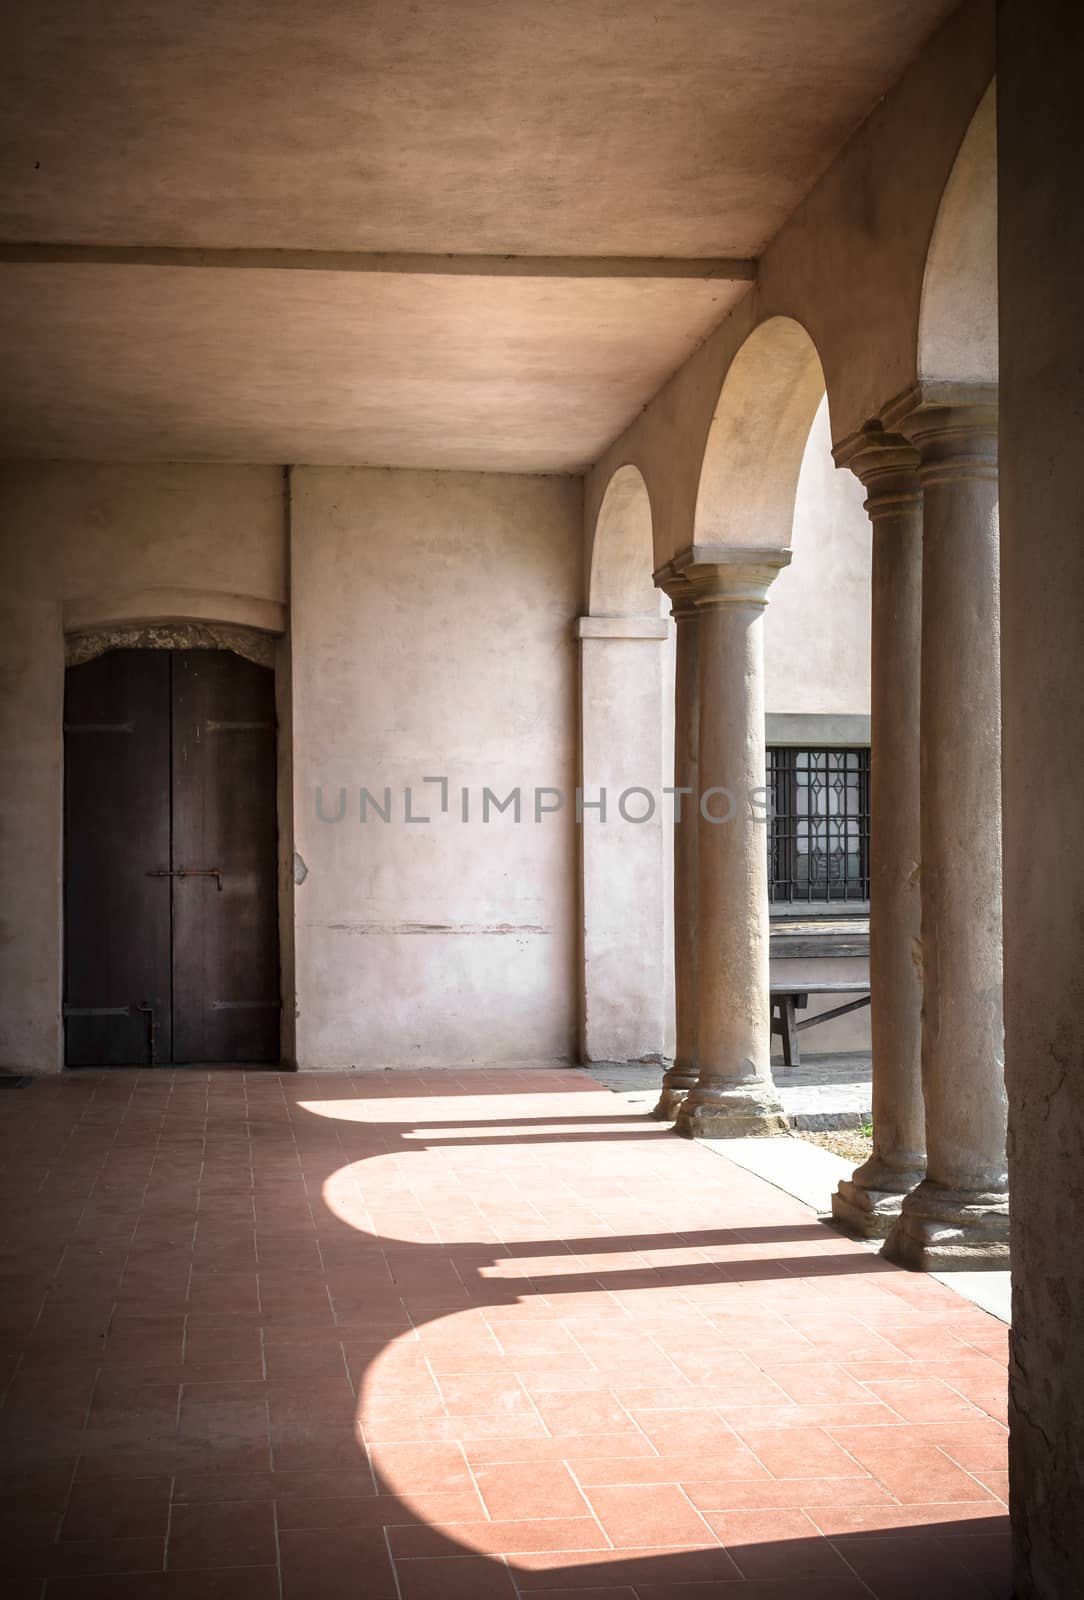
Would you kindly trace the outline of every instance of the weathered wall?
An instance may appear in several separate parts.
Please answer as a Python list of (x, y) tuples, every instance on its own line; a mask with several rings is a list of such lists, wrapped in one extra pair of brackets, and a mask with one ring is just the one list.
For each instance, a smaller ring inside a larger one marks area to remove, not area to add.
[[(575, 1051), (577, 855), (571, 796), (576, 784), (576, 649), (571, 622), (583, 608), (581, 483), (572, 479), (300, 467), (292, 473), (291, 572), (295, 750), (295, 839), (308, 873), (296, 890), (297, 1054), (301, 1067), (497, 1064), (571, 1058)], [(522, 821), (495, 812), (481, 820), (483, 785), (503, 799), (517, 785), (523, 792)], [(531, 806), (536, 785), (564, 790), (565, 811), (535, 823)], [(381, 801), (391, 789), (392, 821), (360, 820), (359, 788), (364, 785)], [(320, 821), (315, 808), (318, 784), (325, 816), (337, 815), (340, 788), (347, 790), (342, 822)], [(427, 775), (449, 778), (449, 812), (441, 814), (439, 786), (422, 783)], [(430, 823), (405, 822), (405, 789), (410, 786), (414, 814), (430, 816)], [(461, 821), (461, 788), (470, 791), (471, 821)]]
[(285, 548), (281, 471), (268, 467), (141, 466), (37, 463), (0, 467), (0, 763), (5, 801), (0, 844), (0, 1063), (52, 1072), (61, 1065), (61, 898), (62, 728), (65, 619), (85, 625), (124, 618), (135, 621), (187, 615), (267, 626), (285, 601)]
[[(296, 621), (292, 639), (279, 650), (279, 710), (285, 756), (278, 808), (284, 858), (292, 851), (290, 810), (296, 805), (297, 848), (309, 872), (303, 884), (284, 881), (282, 935), (284, 993), (291, 993), (296, 946), (298, 1014), (284, 1016), (284, 1054), (308, 1066), (568, 1059), (575, 1053), (575, 646), (571, 622), (582, 609), (580, 484), (577, 480), (302, 469), (294, 473), (290, 559)], [(184, 616), (282, 625), (287, 597), (287, 536), (282, 473), (275, 468), (34, 464), (7, 467), (0, 480), (4, 580), (0, 700), (6, 804), (0, 855), (2, 918), (0, 1061), (48, 1072), (60, 1066), (62, 717), (65, 627)], [(450, 812), (429, 826), (403, 823), (403, 790), (412, 784), (419, 814), (440, 794), (420, 778), (444, 772), (450, 778)], [(398, 820), (358, 822), (357, 787), (393, 789)], [(349, 820), (338, 827), (315, 822), (315, 784), (320, 782), (330, 809), (341, 781), (353, 790)], [(500, 796), (523, 787), (524, 819), (479, 810), (486, 783)], [(535, 786), (554, 786), (566, 794), (566, 811), (535, 824), (531, 809)], [(472, 821), (459, 822), (460, 784), (471, 789)]]
[(1084, 1264), (1079, 1238), (1084, 1204), (1084, 988), (1080, 958), (1084, 911), (1084, 865), (1079, 840), (1084, 684), (1081, 645), (1084, 635), (1084, 429), (1080, 279), (1084, 250), (1084, 212), (1078, 202), (1084, 121), (1079, 70), (1084, 54), (1084, 8), (1064, 0), (1001, 0), (998, 68), (999, 238), (1001, 391), (1000, 436), (1002, 599), (1005, 1007), (1014, 1316), (1010, 1376), (1010, 1495), (1019, 1600), (1059, 1600), (1084, 1593)]
[[(667, 905), (672, 903), (672, 877), (666, 855), (673, 849), (672, 801), (662, 799), (662, 787), (673, 782), (673, 703), (672, 648), (663, 618), (602, 619), (591, 636), (592, 619), (584, 619), (580, 644), (582, 783), (586, 796), (595, 801), (605, 789), (607, 806), (605, 822), (596, 810), (586, 811), (580, 839), (583, 906), (583, 985), (581, 1055), (586, 1062), (638, 1060), (672, 1054), (672, 950)], [(621, 815), (620, 799), (631, 787), (650, 791), (653, 810), (644, 794), (630, 794)], [(600, 632), (609, 624), (621, 631), (617, 637)]]
[(868, 715), (870, 707), (870, 600), (871, 536), (862, 486), (852, 472), (837, 470), (832, 459), (827, 402), (825, 398), (817, 412), (802, 461), (794, 510), (792, 563), (772, 583), (765, 619), (765, 696), (767, 713)]

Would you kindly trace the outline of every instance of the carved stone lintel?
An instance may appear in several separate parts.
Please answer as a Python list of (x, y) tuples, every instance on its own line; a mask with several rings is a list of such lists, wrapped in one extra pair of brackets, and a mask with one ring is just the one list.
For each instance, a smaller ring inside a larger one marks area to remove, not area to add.
[(275, 661), (276, 640), (272, 635), (242, 626), (210, 623), (178, 623), (111, 625), (69, 633), (65, 637), (65, 664), (72, 666), (91, 660), (112, 649), (226, 649), (258, 665), (273, 668)]

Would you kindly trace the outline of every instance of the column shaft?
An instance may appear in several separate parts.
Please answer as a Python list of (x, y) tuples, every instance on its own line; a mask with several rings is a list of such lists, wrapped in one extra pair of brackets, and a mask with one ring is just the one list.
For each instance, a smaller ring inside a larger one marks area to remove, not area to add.
[(924, 1268), (1007, 1263), (1008, 1220), (1001, 952), (1000, 675), (996, 394), (967, 405), (919, 404), (900, 424), (920, 450), (924, 504), (921, 709), (923, 1018), (922, 1072), (926, 1111), (927, 1176), (905, 1201), (885, 1253), (903, 1264)]
[(763, 681), (763, 613), (771, 580), (789, 559), (789, 551), (719, 550), (712, 561), (688, 569), (699, 613), (699, 769), (700, 813), (698, 827), (698, 1080), (679, 1108), (676, 1127), (685, 1136), (730, 1137), (787, 1131), (770, 1075), (769, 930), (768, 912)]
[(902, 436), (871, 431), (838, 450), (836, 459), (856, 472), (868, 490), (866, 508), (872, 523), (870, 945), (873, 1153), (833, 1195), (832, 1214), (845, 1227), (865, 1237), (884, 1237), (898, 1216), (903, 1197), (921, 1181), (925, 1167), (924, 1107), (921, 1076), (920, 815), (920, 714), (922, 503), (917, 452)]
[(686, 1094), (696, 1085), (699, 1071), (697, 1033), (698, 980), (697, 945), (698, 857), (699, 621), (686, 581), (665, 585), (671, 595), (676, 632), (675, 689), (675, 805), (673, 882), (676, 1043), (674, 1064), (664, 1075), (661, 1094), (653, 1114), (661, 1120), (672, 1120)]

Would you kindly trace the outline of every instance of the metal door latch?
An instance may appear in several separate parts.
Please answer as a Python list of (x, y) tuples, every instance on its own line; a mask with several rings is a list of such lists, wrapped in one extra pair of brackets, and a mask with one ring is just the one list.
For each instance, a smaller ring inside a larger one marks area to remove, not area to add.
[(145, 1002), (137, 1005), (134, 1009), (147, 1016), (148, 1030), (148, 1046), (150, 1058), (150, 1063), (152, 1067), (157, 1065), (157, 1029), (154, 1009), (150, 1004)]

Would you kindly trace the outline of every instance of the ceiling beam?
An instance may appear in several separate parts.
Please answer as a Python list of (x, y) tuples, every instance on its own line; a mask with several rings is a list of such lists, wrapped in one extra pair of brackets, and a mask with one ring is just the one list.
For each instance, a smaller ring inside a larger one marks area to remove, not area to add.
[(104, 265), (243, 270), (306, 271), (490, 278), (690, 280), (755, 281), (756, 261), (736, 258), (480, 255), (323, 251), (267, 248), (203, 249), (180, 247), (0, 243), (0, 264), (43, 265)]

